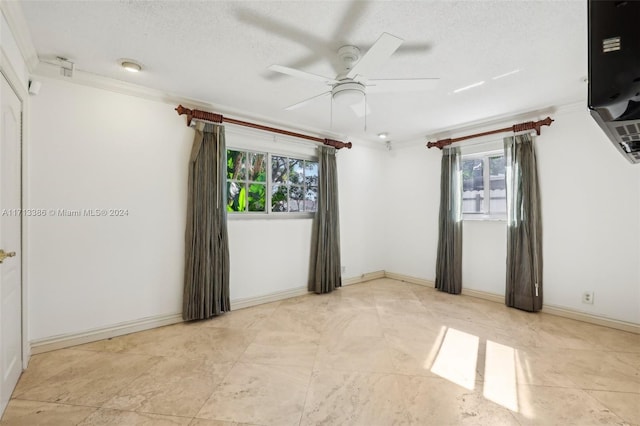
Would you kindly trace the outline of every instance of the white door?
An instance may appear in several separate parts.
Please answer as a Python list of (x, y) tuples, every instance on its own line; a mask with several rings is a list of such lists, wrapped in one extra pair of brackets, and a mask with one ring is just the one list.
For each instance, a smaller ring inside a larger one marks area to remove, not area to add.
[(0, 265), (0, 416), (4, 410), (14, 389), (22, 370), (22, 309), (21, 274), (21, 199), (21, 102), (4, 77), (0, 75), (1, 82), (0, 93), (0, 248), (0, 258), (8, 255)]

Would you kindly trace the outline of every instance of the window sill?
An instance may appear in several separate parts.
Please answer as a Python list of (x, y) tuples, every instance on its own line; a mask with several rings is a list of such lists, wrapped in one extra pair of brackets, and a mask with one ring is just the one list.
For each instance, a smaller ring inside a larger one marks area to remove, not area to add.
[(269, 213), (271, 214), (263, 213), (231, 213), (227, 212), (227, 218), (230, 220), (279, 220), (302, 219), (312, 219), (315, 217), (315, 213)]
[(478, 221), (501, 222), (506, 222), (507, 220), (506, 216), (487, 215), (483, 214), (464, 214), (462, 220), (465, 221), (469, 221), (474, 222)]

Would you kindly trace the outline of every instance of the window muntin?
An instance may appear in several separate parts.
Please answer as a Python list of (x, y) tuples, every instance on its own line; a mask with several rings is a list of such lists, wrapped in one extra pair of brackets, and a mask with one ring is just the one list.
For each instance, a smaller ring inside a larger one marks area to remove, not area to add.
[(476, 154), (462, 156), (462, 211), (464, 219), (505, 219), (507, 209), (506, 196), (505, 163), (504, 154), (501, 150)]
[(239, 213), (315, 213), (317, 203), (318, 161), (253, 151), (232, 149), (227, 149), (227, 211), (234, 214)]

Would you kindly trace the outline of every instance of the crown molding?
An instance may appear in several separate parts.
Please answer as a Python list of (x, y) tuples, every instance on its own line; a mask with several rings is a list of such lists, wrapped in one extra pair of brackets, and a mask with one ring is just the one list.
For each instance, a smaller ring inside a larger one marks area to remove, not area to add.
[(459, 137), (469, 133), (481, 132), (490, 128), (498, 126), (509, 126), (515, 122), (520, 122), (543, 119), (547, 116), (560, 113), (561, 114), (573, 111), (577, 111), (580, 106), (586, 110), (586, 99), (584, 100), (574, 100), (566, 103), (539, 107), (526, 110), (508, 113), (473, 121), (450, 127), (431, 131), (424, 140), (426, 144), (427, 139), (434, 140), (451, 137)]
[(37, 52), (31, 38), (30, 32), (19, 1), (12, 1), (0, 0), (0, 8), (8, 24), (30, 73), (34, 72), (39, 63)]
[[(75, 69), (71, 78), (62, 76), (59, 71), (59, 67), (55, 65), (40, 61), (33, 74), (34, 77), (63, 81), (67, 83), (76, 84), (159, 102), (175, 106), (181, 104), (193, 109), (214, 110), (216, 113), (247, 121), (254, 121), (264, 125), (281, 128), (288, 131), (304, 133), (321, 138), (329, 138), (338, 140), (353, 141), (343, 134), (339, 134), (321, 129), (302, 126), (293, 126), (289, 123), (278, 121), (266, 116), (251, 114), (234, 108), (197, 99), (183, 97), (172, 93), (102, 76), (77, 69)], [(356, 143), (362, 143), (358, 139)]]
[(398, 149), (414, 147), (420, 145), (425, 145), (429, 141), (433, 141), (448, 138), (455, 138), (470, 133), (482, 132), (493, 127), (504, 127), (512, 125), (515, 122), (521, 122), (542, 119), (550, 115), (562, 115), (587, 110), (586, 98), (581, 100), (576, 100), (557, 105), (540, 107), (524, 111), (515, 112), (504, 114), (464, 123), (431, 131), (425, 135), (418, 135), (408, 138), (406, 141), (398, 143)]

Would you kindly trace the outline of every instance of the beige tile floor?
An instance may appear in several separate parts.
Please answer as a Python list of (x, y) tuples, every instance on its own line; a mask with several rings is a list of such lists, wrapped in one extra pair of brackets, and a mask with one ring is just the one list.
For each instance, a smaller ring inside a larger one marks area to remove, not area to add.
[(215, 319), (165, 327), (34, 356), (20, 380), (2, 420), (1, 425), (182, 425), (205, 426), (246, 424), (259, 425), (592, 425), (640, 425), (640, 336), (545, 314), (531, 314), (479, 299), (438, 293), (433, 289), (386, 279), (341, 288), (328, 295), (309, 295), (231, 312)]

